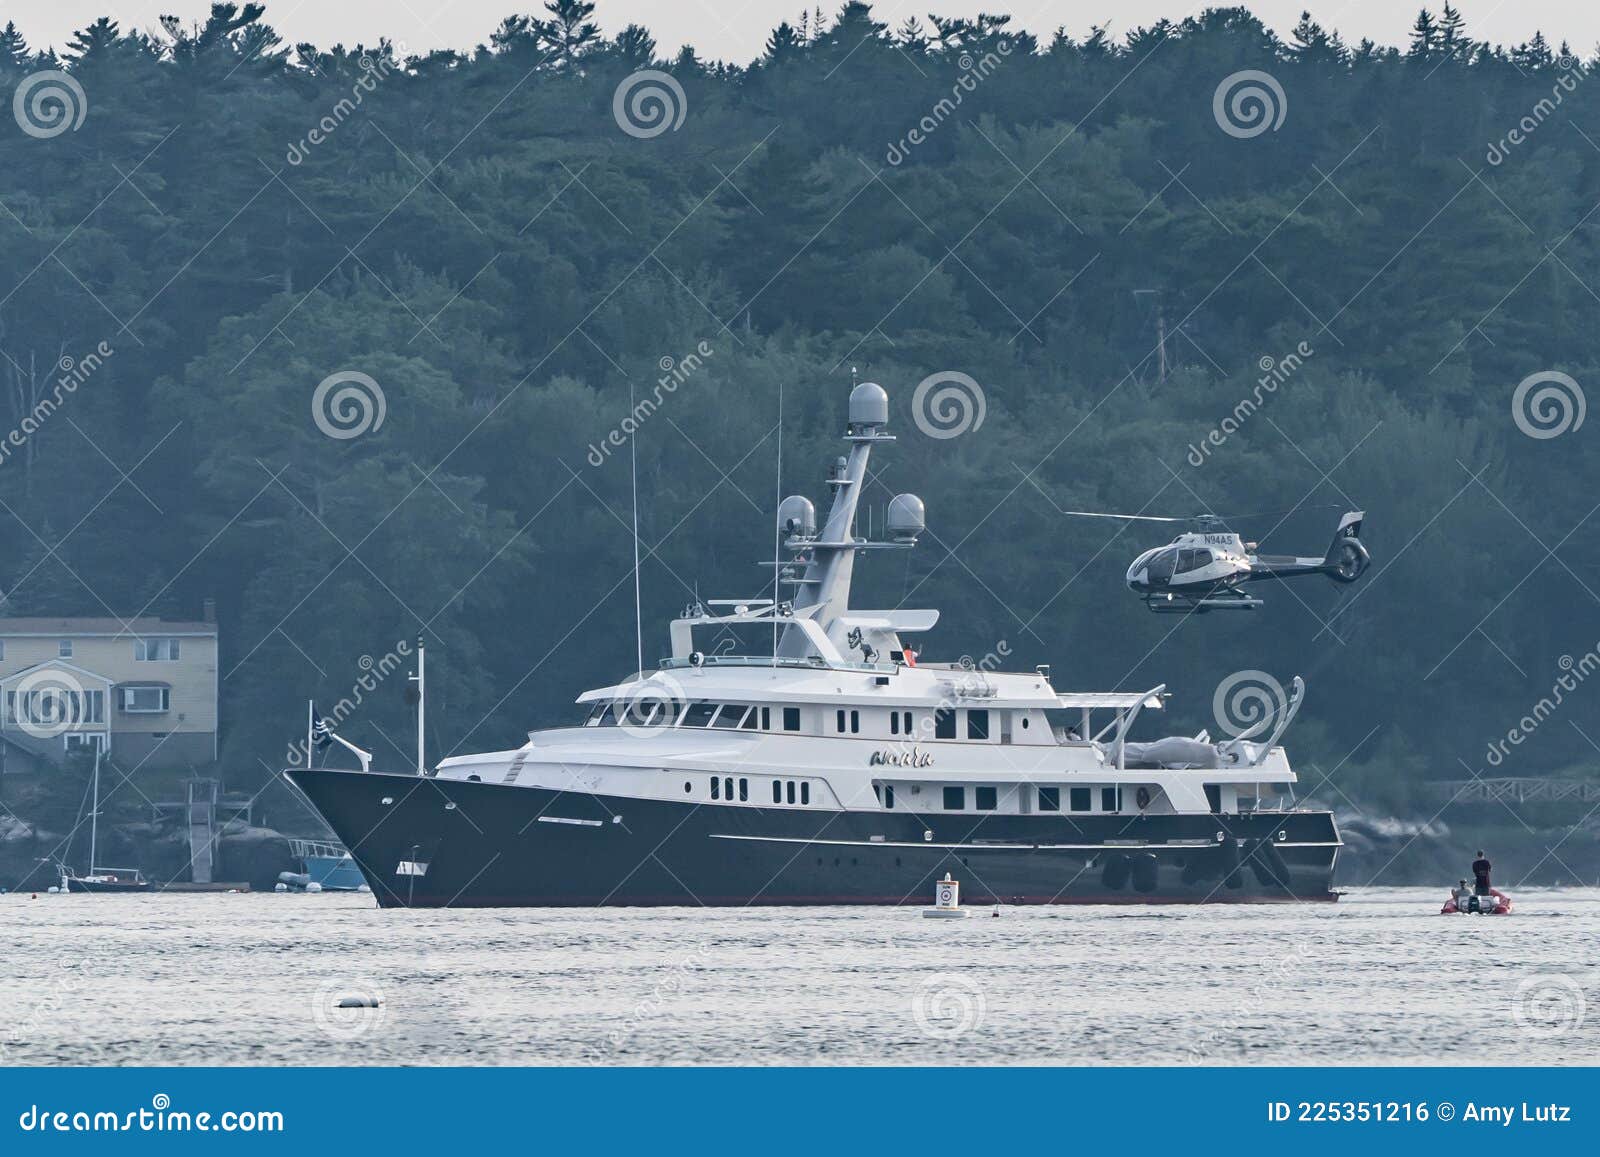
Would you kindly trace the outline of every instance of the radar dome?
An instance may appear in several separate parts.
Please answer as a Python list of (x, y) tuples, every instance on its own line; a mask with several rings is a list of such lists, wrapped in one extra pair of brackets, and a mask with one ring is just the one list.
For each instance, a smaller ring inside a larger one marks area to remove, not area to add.
[(783, 534), (800, 538), (815, 538), (817, 531), (815, 506), (806, 496), (792, 495), (782, 500), (778, 509), (778, 527)]
[(887, 395), (881, 386), (870, 382), (865, 382), (858, 385), (852, 390), (849, 401), (849, 423), (854, 426), (887, 426), (889, 416)]
[(925, 528), (925, 505), (917, 495), (907, 493), (895, 496), (889, 503), (886, 516), (886, 523), (890, 535), (898, 542), (914, 542)]

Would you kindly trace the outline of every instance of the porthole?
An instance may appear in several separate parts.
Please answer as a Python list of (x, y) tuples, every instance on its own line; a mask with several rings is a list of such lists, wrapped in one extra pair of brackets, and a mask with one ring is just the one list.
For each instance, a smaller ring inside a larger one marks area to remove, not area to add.
[(692, 781), (685, 781), (684, 785), (684, 789), (686, 793), (692, 793)]

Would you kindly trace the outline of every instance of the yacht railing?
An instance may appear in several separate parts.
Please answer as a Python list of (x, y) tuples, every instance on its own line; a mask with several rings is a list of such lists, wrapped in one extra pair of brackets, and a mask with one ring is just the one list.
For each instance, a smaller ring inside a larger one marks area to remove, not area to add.
[(745, 667), (766, 668), (777, 667), (818, 670), (841, 670), (884, 673), (893, 673), (900, 665), (891, 663), (840, 662), (830, 663), (818, 657), (797, 658), (793, 657), (715, 655), (706, 653), (698, 661), (685, 658), (665, 658), (660, 661), (659, 668), (663, 670), (679, 670), (700, 667)]

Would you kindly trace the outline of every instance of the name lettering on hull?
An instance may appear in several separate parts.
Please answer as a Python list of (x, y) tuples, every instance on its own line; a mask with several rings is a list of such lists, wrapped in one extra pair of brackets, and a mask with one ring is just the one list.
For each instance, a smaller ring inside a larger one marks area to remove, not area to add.
[(882, 750), (873, 752), (869, 762), (869, 766), (887, 766), (920, 768), (931, 766), (933, 762), (932, 754), (913, 748), (908, 751)]

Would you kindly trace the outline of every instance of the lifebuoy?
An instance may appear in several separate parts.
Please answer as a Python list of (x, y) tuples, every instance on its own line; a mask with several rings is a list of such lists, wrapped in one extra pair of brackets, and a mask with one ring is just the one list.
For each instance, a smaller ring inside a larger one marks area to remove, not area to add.
[(1150, 793), (1148, 788), (1144, 786), (1140, 786), (1137, 790), (1136, 795), (1136, 800), (1137, 806), (1141, 811), (1147, 808), (1151, 799)]

